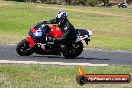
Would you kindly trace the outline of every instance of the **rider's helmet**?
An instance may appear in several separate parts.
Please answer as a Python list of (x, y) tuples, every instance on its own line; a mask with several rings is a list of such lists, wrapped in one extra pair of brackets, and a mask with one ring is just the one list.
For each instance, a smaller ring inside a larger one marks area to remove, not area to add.
[(56, 16), (56, 20), (59, 26), (65, 24), (67, 21), (67, 13), (65, 11), (61, 11), (59, 12), (58, 12)]

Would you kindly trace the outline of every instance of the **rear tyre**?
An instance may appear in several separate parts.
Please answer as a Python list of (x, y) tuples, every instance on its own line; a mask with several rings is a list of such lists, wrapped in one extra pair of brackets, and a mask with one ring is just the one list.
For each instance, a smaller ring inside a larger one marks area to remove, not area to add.
[(16, 48), (16, 52), (21, 56), (28, 56), (33, 54), (34, 52), (31, 48), (30, 50), (29, 43), (28, 41), (24, 39), (23, 41), (22, 39), (21, 43), (20, 41)]
[(62, 53), (65, 58), (66, 59), (70, 58), (74, 58), (78, 56), (82, 53), (83, 49), (83, 43), (82, 42), (78, 42), (74, 44), (73, 44), (72, 48), (67, 50), (64, 52), (62, 52)]

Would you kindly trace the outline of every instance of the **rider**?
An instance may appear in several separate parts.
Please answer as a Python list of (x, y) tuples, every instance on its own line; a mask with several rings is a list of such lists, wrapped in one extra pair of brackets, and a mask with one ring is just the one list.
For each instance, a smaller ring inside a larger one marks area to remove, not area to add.
[(69, 21), (67, 18), (67, 13), (65, 11), (61, 11), (57, 13), (56, 18), (57, 19), (53, 19), (48, 21), (43, 21), (44, 24), (58, 24), (59, 29), (61, 29), (63, 34), (62, 33), (62, 37), (51, 39), (51, 41), (54, 41), (56, 43), (61, 43), (61, 49), (63, 50), (67, 50), (67, 47), (71, 45), (76, 39), (77, 38), (76, 31), (74, 27)]

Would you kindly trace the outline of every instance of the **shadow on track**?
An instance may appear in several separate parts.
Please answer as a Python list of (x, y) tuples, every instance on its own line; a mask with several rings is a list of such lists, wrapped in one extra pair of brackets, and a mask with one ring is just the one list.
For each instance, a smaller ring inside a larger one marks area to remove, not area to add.
[(48, 55), (44, 56), (31, 56), (33, 57), (40, 58), (44, 58), (57, 59), (58, 57), (58, 59), (71, 60), (83, 60), (81, 59), (90, 60), (111, 60), (109, 59), (105, 59), (95, 58), (91, 57), (93, 58), (87, 57), (89, 58), (83, 57), (78, 57), (71, 59), (67, 59), (62, 56), (53, 56)]

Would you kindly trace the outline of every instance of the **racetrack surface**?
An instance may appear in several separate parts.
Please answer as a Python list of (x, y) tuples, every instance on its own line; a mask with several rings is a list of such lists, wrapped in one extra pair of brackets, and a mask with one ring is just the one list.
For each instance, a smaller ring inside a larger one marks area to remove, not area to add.
[(72, 63), (83, 63), (100, 64), (123, 64), (132, 65), (132, 52), (130, 51), (114, 51), (102, 50), (88, 49), (84, 49), (84, 50), (81, 55), (74, 59), (64, 59), (64, 57), (62, 56), (46, 55), (47, 56), (34, 54), (30, 56), (19, 56), (16, 52), (15, 47), (16, 49), (16, 45), (0, 45), (0, 60), (4, 60), (19, 61), (31, 61), (48, 62), (55, 62)]

